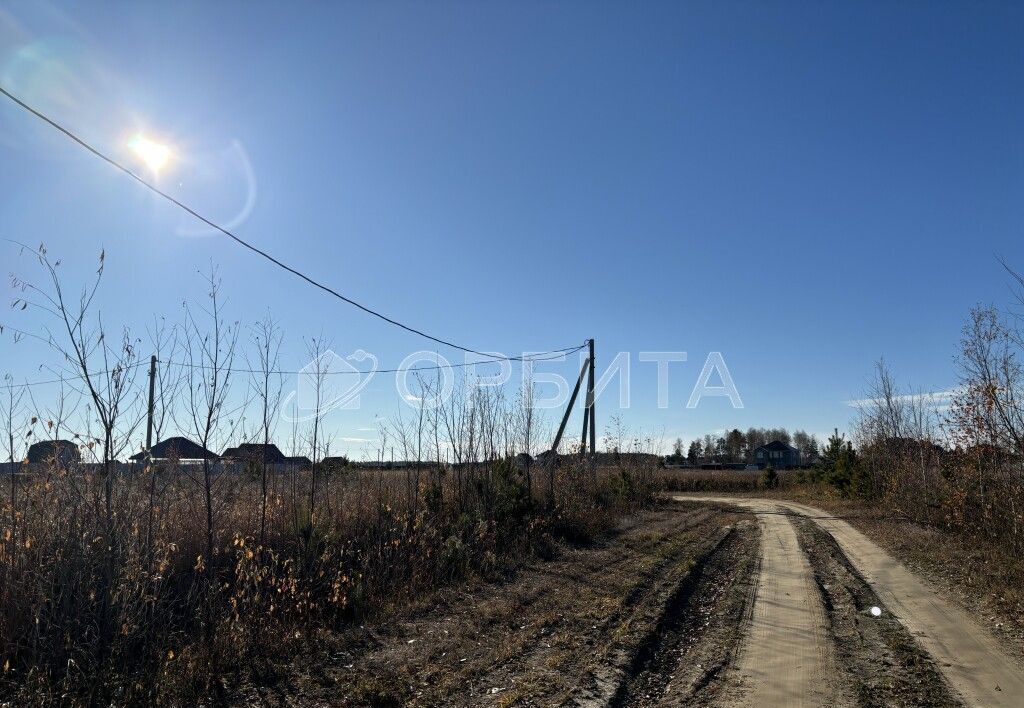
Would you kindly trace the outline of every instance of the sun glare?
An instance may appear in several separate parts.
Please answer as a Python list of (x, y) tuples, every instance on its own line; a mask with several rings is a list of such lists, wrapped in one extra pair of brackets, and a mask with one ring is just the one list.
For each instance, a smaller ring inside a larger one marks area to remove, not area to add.
[(158, 143), (140, 134), (136, 134), (129, 142), (130, 149), (149, 167), (152, 172), (157, 173), (167, 164), (171, 156), (170, 148), (166, 145)]

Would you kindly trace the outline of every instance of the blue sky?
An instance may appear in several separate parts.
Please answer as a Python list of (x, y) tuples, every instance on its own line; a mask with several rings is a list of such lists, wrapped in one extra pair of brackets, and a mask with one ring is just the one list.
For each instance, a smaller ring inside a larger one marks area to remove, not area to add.
[[(861, 396), (874, 360), (884, 355), (902, 379), (924, 390), (943, 390), (955, 384), (953, 362), (961, 325), (971, 305), (1011, 300), (997, 256), (1024, 268), (1021, 226), (1024, 215), (1024, 8), (1001, 3), (382, 3), (75, 3), (65, 6), (13, 1), (0, 7), (0, 74), (4, 86), (110, 152), (126, 159), (125, 138), (140, 129), (174, 145), (175, 158), (157, 182), (218, 222), (232, 222), (238, 234), (384, 313), (470, 347), (511, 353), (560, 347), (596, 337), (600, 364), (621, 350), (633, 353), (632, 401), (623, 418), (630, 426), (674, 438), (729, 427), (781, 425), (821, 432), (846, 426), (853, 412), (844, 402)], [(388, 367), (428, 344), (326, 297), (197, 225), (6, 101), (0, 108), (0, 237), (45, 244), (72, 276), (86, 277), (101, 246), (109, 255), (101, 303), (106, 321), (142, 329), (156, 312), (173, 318), (203, 291), (198, 271), (218, 263), (233, 316), (247, 324), (270, 308), (288, 333), (283, 365), (301, 367), (304, 337), (324, 334), (342, 355), (363, 347)], [(352, 445), (397, 404), (393, 386), (383, 378), (367, 389), (359, 411), (338, 412), (331, 422)], [(722, 397), (684, 406), (709, 351), (722, 351), (746, 407), (736, 411)], [(639, 351), (688, 351), (689, 361), (671, 366), (669, 409), (655, 407), (655, 366), (637, 362)], [(38, 348), (0, 340), (0, 367), (21, 379), (45, 378)], [(2, 270), (32, 275), (31, 262), (0, 243)], [(614, 385), (598, 401), (602, 416), (616, 409)], [(29, 328), (39, 322), (10, 312), (1, 321)]]

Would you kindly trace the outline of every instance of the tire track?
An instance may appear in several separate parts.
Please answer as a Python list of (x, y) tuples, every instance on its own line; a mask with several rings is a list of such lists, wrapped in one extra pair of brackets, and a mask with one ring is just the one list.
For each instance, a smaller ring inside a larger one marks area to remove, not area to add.
[[(793, 529), (788, 517), (794, 515), (806, 517), (830, 534), (852, 567), (934, 662), (958, 697), (969, 707), (1018, 708), (1024, 700), (1024, 669), (1003, 651), (996, 639), (964, 611), (944, 600), (923, 581), (851, 525), (820, 510), (793, 502), (732, 497), (713, 497), (673, 495), (679, 501), (700, 501), (733, 505), (754, 511), (767, 525), (778, 529), (783, 521)], [(802, 705), (807, 703), (788, 703), (785, 696), (773, 691), (771, 701), (764, 695), (758, 705)], [(796, 642), (816, 644), (816, 637), (786, 631), (784, 626), (778, 631), (789, 634)], [(758, 646), (758, 637), (752, 637), (747, 645)], [(807, 560), (801, 557), (794, 562), (806, 564)]]
[(831, 534), (853, 566), (927, 653), (931, 655), (946, 679), (967, 705), (989, 708), (1019, 708), (1024, 702), (1024, 671), (1018, 663), (1004, 652), (995, 638), (963, 610), (944, 600), (925, 583), (876, 544), (846, 522), (811, 507), (785, 501), (781, 506), (791, 512), (807, 516)]
[(768, 513), (772, 508), (763, 502), (744, 505), (758, 515), (761, 532), (761, 561), (751, 618), (735, 664), (725, 673), (726, 686), (721, 704), (732, 707), (747, 706), (808, 706), (843, 705), (851, 703), (837, 671), (825, 614), (810, 565), (799, 544), (795, 528), (787, 517)]
[[(934, 708), (957, 708), (961, 705), (931, 658), (919, 648), (913, 638), (891, 614), (883, 609), (884, 604), (853, 568), (833, 538), (809, 519), (801, 518), (797, 523), (800, 542), (810, 560), (826, 610), (838, 660), (846, 674), (851, 677), (858, 705), (864, 708), (909, 708), (913, 706), (928, 706)], [(872, 614), (871, 609), (876, 607), (882, 610), (877, 617)]]
[[(621, 607), (607, 617), (602, 626), (602, 633), (609, 635), (610, 641), (602, 648), (604, 655), (583, 677), (577, 692), (561, 705), (579, 708), (608, 708), (625, 705), (631, 682), (656, 651), (659, 639), (669, 626), (674, 608), (685, 604), (704, 568), (734, 533), (730, 525), (715, 529), (711, 537), (702, 542), (693, 555), (668, 559), (642, 574), (642, 579), (624, 599)], [(630, 628), (624, 633), (620, 632), (624, 628)]]
[(749, 578), (757, 557), (757, 529), (750, 521), (740, 521), (709, 554), (698, 560), (679, 584), (660, 619), (637, 649), (628, 672), (609, 704), (614, 708), (625, 706), (658, 706), (676, 704), (676, 700), (687, 700), (710, 683), (716, 674), (715, 661), (729, 654), (746, 604), (744, 584)]

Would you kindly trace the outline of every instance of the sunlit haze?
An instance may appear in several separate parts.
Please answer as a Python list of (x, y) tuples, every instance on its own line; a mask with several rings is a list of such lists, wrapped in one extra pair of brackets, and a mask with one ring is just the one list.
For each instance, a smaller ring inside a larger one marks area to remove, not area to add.
[(129, 142), (129, 146), (136, 156), (142, 160), (152, 172), (158, 173), (165, 167), (171, 158), (171, 151), (168, 146), (157, 142), (141, 134), (135, 134)]

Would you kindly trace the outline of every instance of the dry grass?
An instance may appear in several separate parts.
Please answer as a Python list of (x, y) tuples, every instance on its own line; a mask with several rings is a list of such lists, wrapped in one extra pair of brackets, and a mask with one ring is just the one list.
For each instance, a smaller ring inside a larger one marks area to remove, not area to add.
[(105, 513), (104, 481), (99, 475), (56, 471), (23, 478), (0, 501), (4, 529), (0, 552), (0, 664), (0, 698), (22, 704), (191, 704), (222, 700), (240, 683), (273, 683), (279, 661), (316, 640), (317, 634), (422, 598), (441, 586), (472, 577), (491, 577), (521, 558), (549, 553), (554, 536), (586, 541), (650, 498), (652, 476), (643, 470), (605, 469), (596, 472), (570, 465), (557, 470), (557, 506), (549, 508), (536, 480), (531, 494), (523, 474), (510, 464), (501, 461), (439, 472), (346, 470), (318, 477), (312, 510), (308, 507), (309, 473), (284, 473), (271, 478), (268, 519), (263, 544), (259, 543), (261, 495), (258, 475), (226, 474), (218, 478), (214, 503), (214, 556), (206, 557), (205, 501), (202, 487), (175, 466), (114, 479), (113, 515)]
[[(658, 479), (667, 491), (684, 492), (700, 492), (715, 491), (736, 493), (757, 491), (765, 489), (763, 472), (758, 470), (723, 470), (677, 469), (668, 468), (659, 470)], [(795, 484), (797, 472), (790, 470), (778, 471), (778, 489), (786, 488)]]

